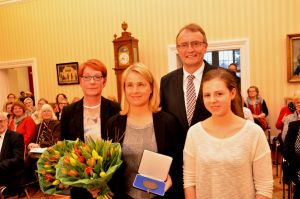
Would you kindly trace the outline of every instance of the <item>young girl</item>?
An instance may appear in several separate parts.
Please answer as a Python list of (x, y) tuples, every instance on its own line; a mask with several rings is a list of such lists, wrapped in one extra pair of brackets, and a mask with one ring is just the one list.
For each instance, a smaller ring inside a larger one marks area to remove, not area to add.
[(250, 121), (243, 119), (242, 107), (240, 106), (241, 98), (237, 91), (238, 86), (234, 76), (226, 69), (219, 68), (208, 71), (202, 81), (204, 106), (213, 115), (207, 119), (192, 126), (188, 132), (184, 149), (184, 182), (185, 196), (187, 199), (204, 198), (217, 199), (222, 198), (241, 199), (261, 199), (272, 198), (272, 191), (273, 185), (270, 149), (263, 131), (259, 126)]

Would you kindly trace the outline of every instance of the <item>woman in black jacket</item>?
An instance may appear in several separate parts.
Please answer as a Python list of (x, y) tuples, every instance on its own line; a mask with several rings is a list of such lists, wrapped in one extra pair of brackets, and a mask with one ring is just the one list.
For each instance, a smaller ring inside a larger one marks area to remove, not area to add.
[[(174, 159), (166, 181), (166, 187), (165, 189), (167, 198), (176, 198), (176, 191), (182, 188), (182, 151), (177, 150), (183, 148), (179, 145), (178, 137), (179, 131), (176, 119), (171, 115), (162, 111), (159, 106), (160, 100), (157, 85), (150, 71), (143, 65), (138, 63), (130, 66), (123, 74), (121, 86), (123, 90), (121, 110), (120, 114), (113, 117), (108, 121), (108, 133), (107, 138), (111, 139), (115, 142), (120, 142), (122, 146), (122, 154), (123, 164), (114, 177), (111, 188), (115, 194), (115, 198), (137, 198), (149, 198), (149, 194), (133, 187), (132, 184), (137, 173), (144, 149), (170, 156)], [(158, 198), (158, 196), (150, 195), (150, 198)]]

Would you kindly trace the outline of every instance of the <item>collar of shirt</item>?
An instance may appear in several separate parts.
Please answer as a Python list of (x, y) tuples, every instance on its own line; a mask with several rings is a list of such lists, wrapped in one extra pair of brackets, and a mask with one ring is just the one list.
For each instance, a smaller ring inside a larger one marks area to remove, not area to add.
[(3, 143), (4, 138), (7, 130), (5, 130), (4, 133), (0, 134), (0, 154), (1, 152), (1, 151)]
[(189, 76), (187, 75), (193, 75), (195, 76), (195, 80), (194, 78), (193, 82), (195, 86), (196, 96), (198, 96), (200, 88), (200, 86), (202, 78), (205, 65), (204, 61), (200, 68), (196, 70), (193, 74), (189, 74), (183, 67), (183, 88), (185, 96), (186, 94), (186, 89), (188, 81), (187, 77)]

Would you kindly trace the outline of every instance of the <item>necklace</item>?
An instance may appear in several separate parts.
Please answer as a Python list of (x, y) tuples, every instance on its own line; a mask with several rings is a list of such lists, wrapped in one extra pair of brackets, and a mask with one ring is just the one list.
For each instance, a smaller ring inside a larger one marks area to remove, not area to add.
[(90, 106), (84, 105), (84, 108), (93, 109), (97, 108), (101, 105), (99, 103), (98, 105), (92, 106)]

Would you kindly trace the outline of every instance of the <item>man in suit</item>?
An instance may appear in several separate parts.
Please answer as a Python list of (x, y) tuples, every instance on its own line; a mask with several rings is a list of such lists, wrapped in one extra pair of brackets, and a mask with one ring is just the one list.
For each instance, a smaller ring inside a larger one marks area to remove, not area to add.
[[(181, 28), (176, 38), (176, 45), (178, 53), (183, 65), (182, 68), (173, 71), (162, 77), (160, 86), (161, 92), (161, 105), (163, 110), (172, 114), (178, 119), (181, 127), (181, 142), (177, 145), (183, 150), (184, 145), (187, 132), (190, 126), (209, 117), (210, 113), (206, 109), (203, 102), (201, 84), (202, 76), (208, 71), (216, 67), (208, 64), (204, 59), (204, 55), (207, 49), (207, 41), (205, 32), (198, 24), (189, 24)], [(182, 182), (181, 183), (182, 189), (178, 194), (178, 198), (184, 198)], [(189, 96), (193, 96), (192, 105), (189, 105), (188, 100)], [(189, 93), (191, 86), (193, 92)], [(192, 76), (192, 80), (188, 79)]]
[[(185, 141), (186, 134), (190, 126), (209, 117), (210, 113), (206, 109), (203, 103), (201, 84), (202, 76), (208, 71), (216, 67), (209, 64), (203, 59), (207, 49), (207, 41), (205, 32), (198, 24), (188, 24), (180, 30), (176, 38), (176, 43), (178, 54), (182, 62), (183, 67), (169, 73), (162, 78), (160, 87), (161, 91), (161, 104), (164, 111), (171, 113), (176, 116), (183, 130), (182, 135), (182, 148)], [(197, 98), (195, 107), (192, 113), (191, 121), (189, 123), (187, 116), (187, 85), (188, 81), (187, 79), (189, 75), (194, 75), (193, 85), (194, 85)]]
[[(82, 99), (70, 105), (64, 107), (62, 112), (61, 119), (61, 133), (62, 139), (72, 140), (76, 140), (78, 138), (83, 141), (84, 141), (90, 138), (94, 139), (99, 139), (103, 136), (100, 135), (106, 134), (106, 124), (108, 119), (112, 116), (116, 114), (120, 111), (120, 105), (101, 96), (102, 90), (105, 86), (107, 78), (107, 71), (105, 65), (100, 61), (95, 59), (91, 59), (80, 65), (79, 69), (78, 74), (80, 78), (80, 85), (82, 89), (84, 96)], [(92, 195), (86, 189), (73, 188), (71, 191), (71, 198), (86, 198), (84, 199), (92, 198)]]
[(7, 113), (0, 112), (0, 177), (0, 186), (6, 186), (10, 191), (10, 195), (16, 195), (17, 191), (16, 189), (22, 182), (24, 171), (24, 143), (23, 136), (15, 132), (8, 130), (8, 122)]

